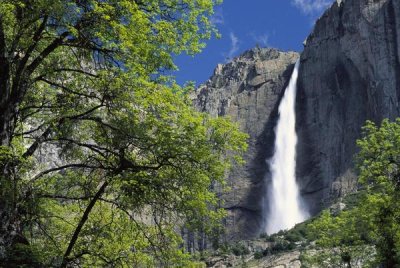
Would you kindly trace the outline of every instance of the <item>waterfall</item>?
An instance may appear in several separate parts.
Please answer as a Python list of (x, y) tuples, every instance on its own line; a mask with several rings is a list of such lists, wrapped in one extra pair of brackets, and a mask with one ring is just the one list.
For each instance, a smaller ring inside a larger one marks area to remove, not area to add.
[(299, 61), (297, 61), (287, 88), (279, 106), (279, 117), (275, 131), (275, 151), (273, 157), (268, 162), (271, 171), (272, 181), (267, 194), (268, 198), (268, 207), (267, 217), (266, 234), (272, 234), (282, 230), (291, 228), (296, 224), (308, 219), (308, 214), (303, 207), (300, 198), (299, 190), (296, 181), (295, 171), (296, 163), (296, 151), (297, 137), (295, 129), (295, 103), (299, 65)]

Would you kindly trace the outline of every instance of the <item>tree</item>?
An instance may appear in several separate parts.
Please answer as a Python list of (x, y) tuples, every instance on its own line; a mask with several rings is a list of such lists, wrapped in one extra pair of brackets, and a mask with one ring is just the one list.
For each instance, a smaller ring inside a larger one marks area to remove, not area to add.
[(375, 248), (376, 254), (371, 253), (363, 258), (364, 266), (370, 257), (375, 268), (377, 264), (387, 268), (400, 266), (400, 193), (400, 118), (394, 122), (384, 119), (379, 127), (369, 120), (364, 128), (364, 137), (357, 141), (360, 151), (357, 157), (359, 172), (359, 182), (362, 190), (360, 200), (356, 207), (342, 213), (335, 217), (326, 212), (311, 225), (318, 238), (319, 244), (331, 253), (333, 249), (345, 249), (345, 255), (349, 261), (364, 249)]
[(302, 264), (306, 267), (313, 267), (317, 264), (317, 267), (346, 267), (350, 268), (361, 267), (367, 267), (369, 263), (372, 263), (375, 253), (374, 249), (365, 238), (365, 230), (362, 225), (362, 221), (357, 217), (358, 213), (354, 210), (343, 211), (338, 215), (334, 216), (328, 211), (323, 211), (319, 217), (309, 224), (311, 238), (316, 238), (317, 251), (309, 253), (303, 254), (302, 259)]
[(378, 260), (385, 267), (398, 267), (400, 264), (400, 199), (400, 118), (393, 122), (386, 119), (382, 121), (380, 128), (372, 122), (368, 121), (364, 129), (365, 137), (357, 142), (361, 150), (358, 156), (358, 164), (360, 171), (359, 181), (367, 188), (367, 194), (360, 206), (361, 211), (366, 215), (365, 222), (378, 254)]
[[(217, 33), (208, 19), (213, 12), (214, 0), (154, 0), (150, 1), (118, 0), (5, 0), (0, 3), (0, 247), (0, 261), (11, 267), (15, 265), (40, 266), (47, 265), (64, 267), (75, 264), (84, 267), (125, 265), (129, 264), (166, 265), (189, 261), (180, 247), (180, 239), (176, 232), (177, 226), (182, 225), (210, 230), (223, 213), (218, 210), (210, 210), (217, 199), (210, 189), (215, 182), (222, 183), (225, 170), (236, 157), (236, 153), (245, 149), (245, 136), (237, 130), (237, 126), (222, 118), (212, 118), (194, 111), (184, 89), (177, 86), (167, 74), (169, 70), (174, 69), (173, 56), (182, 52), (193, 54), (199, 52), (204, 45), (202, 41)], [(57, 160), (41, 155), (49, 151), (57, 153)]]

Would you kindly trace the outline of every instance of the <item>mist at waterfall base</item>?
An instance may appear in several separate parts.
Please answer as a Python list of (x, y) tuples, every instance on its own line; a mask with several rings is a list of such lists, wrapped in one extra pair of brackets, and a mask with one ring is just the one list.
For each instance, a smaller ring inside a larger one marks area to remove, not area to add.
[(296, 151), (297, 137), (295, 129), (295, 104), (297, 85), (298, 72), (300, 63), (297, 61), (290, 79), (289, 84), (279, 105), (279, 118), (275, 130), (275, 151), (273, 157), (266, 162), (270, 165), (272, 179), (266, 194), (268, 198), (268, 206), (265, 206), (264, 216), (266, 214), (266, 226), (265, 233), (272, 234), (282, 230), (289, 229), (295, 226), (295, 224), (305, 221), (309, 216), (301, 201), (299, 190), (296, 180), (295, 172), (296, 162)]

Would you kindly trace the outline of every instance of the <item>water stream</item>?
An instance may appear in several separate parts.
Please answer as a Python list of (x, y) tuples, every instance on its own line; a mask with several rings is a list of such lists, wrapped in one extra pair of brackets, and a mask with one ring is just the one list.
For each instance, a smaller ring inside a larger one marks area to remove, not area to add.
[(307, 219), (309, 215), (303, 207), (299, 192), (299, 188), (296, 182), (295, 170), (296, 164), (296, 151), (297, 137), (295, 129), (296, 118), (295, 113), (295, 103), (299, 65), (299, 60), (295, 66), (289, 84), (279, 105), (279, 117), (275, 131), (275, 151), (273, 157), (267, 161), (270, 166), (272, 181), (267, 194), (268, 200), (268, 207), (264, 213), (267, 214), (266, 234), (272, 234), (282, 230), (291, 228), (296, 224), (302, 222)]

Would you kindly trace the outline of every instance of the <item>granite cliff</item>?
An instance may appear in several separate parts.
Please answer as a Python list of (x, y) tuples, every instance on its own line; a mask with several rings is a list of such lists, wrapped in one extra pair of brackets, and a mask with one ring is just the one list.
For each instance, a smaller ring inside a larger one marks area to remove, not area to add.
[(229, 116), (240, 125), (241, 130), (249, 134), (249, 147), (247, 152), (244, 156), (246, 164), (236, 168), (228, 175), (228, 184), (232, 190), (222, 196), (225, 201), (224, 206), (229, 214), (225, 223), (228, 228), (228, 234), (227, 239), (247, 239), (254, 236), (260, 232), (265, 223), (262, 209), (265, 204), (265, 184), (264, 177), (268, 172), (268, 166), (265, 160), (272, 156), (274, 144), (274, 127), (277, 116), (277, 108), (284, 89), (289, 80), (294, 64), (299, 57), (299, 53), (291, 52), (281, 52), (274, 49), (255, 48), (246, 52), (229, 63), (217, 66), (212, 77), (202, 86), (197, 90), (194, 99), (195, 106), (200, 110), (207, 112), (215, 116)]
[[(327, 206), (334, 200), (356, 189), (356, 173), (354, 167), (354, 156), (357, 151), (356, 140), (361, 136), (363, 124), (368, 119), (379, 123), (384, 118), (394, 119), (400, 115), (400, 0), (336, 0), (316, 23), (313, 31), (305, 42), (304, 50), (300, 57), (301, 66), (299, 76), (296, 108), (298, 141), (297, 152), (297, 179), (301, 189), (301, 193), (313, 214)], [(274, 138), (274, 127), (276, 123), (278, 105), (295, 63), (299, 56), (296, 52), (283, 52), (273, 49), (256, 48), (246, 52), (229, 63), (217, 66), (214, 75), (195, 92), (194, 101), (196, 107), (215, 116), (227, 115), (239, 123), (241, 129), (249, 134), (249, 149), (245, 156), (246, 164), (242, 167), (238, 167), (227, 176), (231, 191), (222, 196), (225, 201), (224, 207), (230, 212), (226, 222), (228, 229), (227, 239), (248, 239), (261, 233), (266, 220), (261, 210), (265, 202), (265, 188), (268, 184), (269, 171), (266, 161), (273, 154)]]
[(400, 95), (400, 0), (336, 0), (317, 22), (312, 33), (307, 39), (301, 57), (301, 68), (299, 73), (297, 107), (297, 130), (299, 142), (297, 150), (297, 178), (301, 185), (303, 196), (307, 198), (311, 212), (316, 212), (336, 198), (354, 190), (356, 186), (354, 166), (354, 156), (357, 151), (356, 140), (360, 137), (366, 120), (371, 120), (378, 123), (384, 118), (394, 119), (400, 115), (399, 99)]

